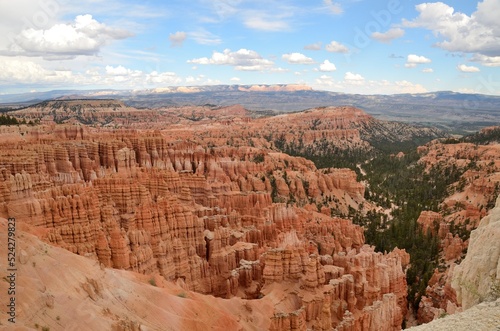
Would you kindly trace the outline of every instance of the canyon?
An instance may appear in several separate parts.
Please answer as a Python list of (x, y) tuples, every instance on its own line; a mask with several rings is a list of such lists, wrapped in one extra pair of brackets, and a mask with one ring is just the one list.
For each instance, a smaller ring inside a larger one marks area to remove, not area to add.
[[(365, 197), (367, 186), (351, 168), (319, 167), (301, 155), (314, 151), (360, 152), (372, 154), (380, 144), (429, 140), (446, 136), (442, 131), (400, 123), (380, 121), (354, 107), (323, 107), (265, 118), (238, 105), (218, 107), (212, 105), (137, 109), (117, 100), (53, 100), (9, 113), (18, 118), (39, 123), (0, 128), (0, 235), (5, 236), (6, 218), (16, 218), (19, 268), (18, 327), (48, 326), (52, 329), (78, 329), (78, 323), (91, 318), (93, 329), (134, 330), (203, 330), (209, 325), (221, 330), (400, 330), (408, 314), (406, 271), (412, 262), (409, 253), (398, 248), (380, 253), (365, 242), (364, 227), (354, 224), (349, 214), (352, 209), (364, 214), (381, 208)], [(419, 147), (420, 163), (429, 166), (439, 164), (464, 169), (439, 212), (424, 211), (417, 220), (424, 230), (435, 231), (443, 253), (443, 270), (436, 270), (417, 313), (419, 322), (428, 322), (444, 312), (451, 313), (470, 306), (471, 299), (454, 285), (451, 274), (465, 273), (466, 267), (455, 267), (463, 258), (470, 241), (452, 230), (458, 227), (470, 232), (493, 206), (492, 196), (498, 193), (500, 158), (499, 144), (449, 143), (434, 141)], [(0, 291), (6, 291), (7, 282), (0, 282)], [(1, 263), (7, 260), (2, 250)]]

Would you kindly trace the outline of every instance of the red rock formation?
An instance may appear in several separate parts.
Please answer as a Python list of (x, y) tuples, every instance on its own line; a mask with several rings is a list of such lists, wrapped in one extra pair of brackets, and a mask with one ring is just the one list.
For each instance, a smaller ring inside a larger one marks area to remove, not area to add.
[[(365, 246), (358, 252), (351, 250), (347, 255), (343, 252), (335, 255), (329, 261), (327, 256), (308, 255), (302, 245), (298, 247), (268, 251), (265, 255), (265, 265), (263, 273), (265, 285), (261, 291), (267, 295), (275, 295), (278, 284), (289, 283), (288, 288), (293, 288), (285, 301), (280, 297), (280, 309), (275, 314), (274, 322), (288, 325), (292, 323), (291, 315), (303, 319), (305, 324), (321, 330), (329, 330), (333, 327), (346, 328), (349, 323), (351, 329), (377, 330), (383, 326), (392, 330), (399, 330), (406, 310), (406, 283), (402, 263), (408, 263), (408, 255), (403, 251), (398, 251), (385, 256)], [(323, 265), (322, 261), (332, 264)]]
[(443, 220), (443, 216), (439, 213), (430, 211), (422, 211), (417, 221), (417, 223), (421, 226), (424, 233), (428, 233), (430, 231), (433, 235), (437, 235), (436, 231), (440, 224)]
[[(0, 216), (14, 216), (20, 221), (42, 229), (42, 237), (48, 242), (97, 261), (104, 266), (149, 275), (176, 283), (185, 289), (227, 298), (235, 296), (255, 300), (263, 295), (275, 307), (268, 325), (273, 330), (337, 329), (398, 330), (406, 310), (406, 286), (404, 273), (409, 257), (403, 250), (382, 254), (364, 245), (363, 229), (346, 219), (330, 217), (331, 211), (346, 213), (349, 207), (369, 206), (364, 199), (364, 185), (357, 182), (355, 172), (348, 169), (317, 169), (311, 161), (270, 150), (271, 143), (262, 137), (279, 118), (270, 121), (245, 119), (246, 111), (238, 107), (215, 109), (208, 111), (184, 109), (182, 115), (204, 116), (192, 126), (183, 126), (188, 119), (174, 116), (172, 110), (151, 114), (109, 102), (98, 104), (90, 101), (79, 107), (71, 101), (37, 107), (42, 114), (49, 107), (57, 107), (56, 117), (64, 115), (73, 105), (83, 121), (95, 118), (98, 123), (114, 113), (113, 122), (132, 128), (146, 127), (151, 119), (170, 119), (150, 126), (164, 130), (98, 129), (76, 125), (55, 125), (30, 129), (13, 144), (0, 145)], [(374, 120), (361, 111), (350, 108), (313, 110), (300, 116), (289, 115), (279, 132), (313, 126), (320, 130), (306, 129), (302, 139), (312, 143), (323, 138), (363, 145), (357, 125)], [(33, 109), (25, 111), (25, 116), (37, 116)], [(319, 115), (324, 116), (321, 124), (315, 120)], [(246, 146), (249, 138), (256, 147)], [(147, 116), (141, 123), (139, 114)]]

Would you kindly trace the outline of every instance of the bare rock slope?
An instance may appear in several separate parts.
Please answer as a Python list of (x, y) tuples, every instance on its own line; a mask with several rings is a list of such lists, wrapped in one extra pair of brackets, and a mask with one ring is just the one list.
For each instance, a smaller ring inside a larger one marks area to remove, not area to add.
[(495, 331), (500, 330), (500, 287), (500, 196), (497, 200), (495, 208), (491, 210), (489, 214), (482, 219), (478, 228), (472, 231), (468, 251), (466, 257), (454, 270), (451, 284), (456, 291), (458, 302), (462, 304), (464, 312), (437, 319), (429, 323), (410, 329), (414, 331), (435, 330), (466, 330)]
[(500, 294), (500, 199), (498, 197), (495, 208), (490, 211), (490, 214), (483, 218), (478, 228), (472, 231), (467, 255), (460, 265), (455, 268), (452, 285), (456, 289), (459, 302), (461, 302), (464, 310), (484, 300), (493, 299)]

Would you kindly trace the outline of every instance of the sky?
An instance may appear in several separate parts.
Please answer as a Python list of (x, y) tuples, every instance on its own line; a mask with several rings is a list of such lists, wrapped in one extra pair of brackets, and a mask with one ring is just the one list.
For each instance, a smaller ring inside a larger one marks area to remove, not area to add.
[(425, 2), (410, 0), (174, 0), (167, 1), (66, 0), (0, 0), (0, 94), (67, 89), (155, 89), (169, 86), (279, 84), (304, 84), (318, 90), (365, 94), (421, 93), (443, 90), (459, 92), (500, 95), (500, 0)]

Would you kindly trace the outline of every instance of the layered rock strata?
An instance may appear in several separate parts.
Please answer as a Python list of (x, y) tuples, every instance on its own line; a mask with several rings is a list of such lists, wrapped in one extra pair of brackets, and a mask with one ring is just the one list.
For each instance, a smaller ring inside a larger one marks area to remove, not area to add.
[[(409, 257), (403, 250), (381, 255), (364, 245), (363, 229), (346, 219), (330, 217), (332, 211), (341, 214), (361, 205), (370, 206), (364, 199), (364, 186), (356, 181), (356, 173), (347, 169), (327, 169), (319, 171), (310, 161), (264, 148), (226, 144), (216, 148), (202, 137), (186, 139), (183, 127), (175, 136), (175, 125), (164, 131), (106, 130), (74, 125), (50, 125), (12, 134), (15, 143), (3, 144), (0, 149), (0, 215), (31, 225), (45, 241), (99, 262), (102, 266), (155, 276), (173, 282), (185, 289), (226, 298), (237, 296), (248, 300), (266, 297), (274, 306), (269, 329), (277, 330), (314, 328), (319, 330), (380, 329), (399, 329), (406, 310), (406, 286), (404, 272)], [(343, 130), (349, 120), (337, 120), (329, 124)], [(281, 303), (274, 298), (283, 296), (288, 297)], [(83, 108), (81, 116), (92, 114)], [(95, 293), (89, 284), (86, 291)]]

